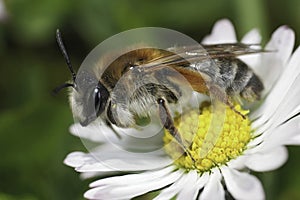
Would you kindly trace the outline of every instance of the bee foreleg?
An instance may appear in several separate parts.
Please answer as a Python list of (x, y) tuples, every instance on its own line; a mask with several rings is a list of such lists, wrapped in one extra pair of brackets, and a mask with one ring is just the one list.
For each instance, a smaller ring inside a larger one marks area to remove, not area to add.
[(178, 130), (175, 126), (171, 115), (164, 99), (163, 98), (159, 98), (157, 101), (157, 102), (159, 106), (159, 115), (162, 125), (163, 123), (164, 128), (168, 130), (170, 134), (174, 137), (177, 142), (182, 148), (189, 157), (195, 162), (195, 161), (190, 153), (183, 140)]

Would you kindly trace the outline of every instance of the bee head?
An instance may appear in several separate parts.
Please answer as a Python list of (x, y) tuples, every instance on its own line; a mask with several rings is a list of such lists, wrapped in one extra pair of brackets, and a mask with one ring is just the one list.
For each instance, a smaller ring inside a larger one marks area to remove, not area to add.
[(59, 30), (57, 30), (56, 35), (58, 45), (66, 61), (68, 67), (72, 75), (72, 83), (66, 83), (54, 89), (53, 93), (58, 93), (62, 89), (67, 87), (71, 87), (72, 89), (69, 97), (73, 114), (75, 118), (79, 120), (79, 121), (82, 126), (86, 126), (96, 119), (100, 115), (102, 114), (106, 107), (107, 102), (109, 97), (109, 93), (105, 86), (90, 72), (83, 70), (78, 74), (76, 74), (72, 66), (68, 55), (64, 45), (62, 41), (61, 35)]
[(97, 80), (93, 74), (87, 71), (82, 70), (77, 76), (76, 83), (71, 92), (69, 97), (72, 110), (74, 117), (79, 120), (79, 121), (82, 126), (86, 126), (92, 122), (96, 119), (105, 111), (109, 97), (109, 92), (105, 86), (101, 82)]

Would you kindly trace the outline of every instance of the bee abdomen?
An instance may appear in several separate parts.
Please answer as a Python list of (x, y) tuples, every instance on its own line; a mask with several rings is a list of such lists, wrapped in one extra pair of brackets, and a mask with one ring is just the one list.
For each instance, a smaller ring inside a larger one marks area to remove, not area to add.
[(262, 92), (264, 88), (263, 84), (257, 75), (253, 73), (252, 77), (250, 79), (245, 87), (241, 92), (240, 95), (245, 99), (251, 102), (255, 101), (256, 100), (260, 99), (261, 93)]
[(254, 74), (252, 70), (243, 62), (237, 59), (235, 59), (234, 61), (233, 59), (232, 65), (235, 65), (234, 69), (236, 69), (235, 77), (234, 78), (231, 87), (232, 92), (236, 94), (238, 94), (247, 86), (249, 81)]
[(236, 58), (232, 58), (228, 59), (221, 59), (218, 61), (220, 69), (220, 74), (225, 85), (226, 91), (229, 95), (234, 96), (238, 95), (245, 99), (246, 100), (252, 102), (250, 101), (258, 100), (260, 97), (261, 92), (264, 88), (262, 83), (258, 76), (253, 72), (251, 68), (249, 68), (247, 64), (240, 60)]
[(233, 63), (230, 59), (217, 59), (216, 62), (219, 68), (219, 72), (225, 89), (226, 88), (227, 89), (232, 87), (233, 82), (238, 71), (238, 65)]

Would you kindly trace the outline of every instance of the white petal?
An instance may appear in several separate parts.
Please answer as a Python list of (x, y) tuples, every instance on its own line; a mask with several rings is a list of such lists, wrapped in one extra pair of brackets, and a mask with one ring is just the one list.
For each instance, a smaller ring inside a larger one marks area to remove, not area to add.
[(259, 74), (259, 72), (257, 72), (257, 68), (260, 68), (261, 66), (261, 59), (262, 55), (260, 54), (253, 54), (249, 55), (239, 56), (239, 60), (240, 59), (244, 62), (253, 70), (255, 74)]
[(252, 30), (245, 35), (242, 39), (241, 42), (247, 44), (260, 44), (261, 42), (261, 36), (258, 30), (259, 29), (254, 29)]
[(169, 158), (161, 151), (161, 154), (153, 152), (147, 153), (135, 153), (123, 150), (109, 151), (109, 149), (101, 148), (104, 149), (100, 152), (97, 152), (97, 154), (92, 154), (93, 159), (94, 158), (93, 162), (87, 163), (75, 169), (80, 172), (99, 171), (133, 171), (146, 170), (155, 169), (159, 168), (164, 167), (174, 162)]
[[(288, 108), (292, 111), (288, 112), (287, 111), (287, 115), (286, 119), (290, 119), (298, 115), (299, 115), (300, 111), (300, 103), (297, 104), (299, 105), (294, 105), (290, 106), (292, 105), (288, 106), (291, 108)], [(297, 96), (298, 98), (300, 95), (300, 94)]]
[(107, 141), (114, 140), (114, 141), (118, 139), (114, 132), (104, 124), (103, 125), (95, 126), (97, 125), (92, 125), (85, 127), (81, 126), (81, 125), (77, 123), (70, 126), (69, 131), (74, 135), (83, 139), (87, 139), (94, 142), (103, 142)]
[(121, 171), (134, 171), (154, 169), (164, 167), (172, 163), (172, 160), (168, 158), (162, 150), (146, 153), (136, 153), (128, 151), (118, 148), (114, 148), (109, 145), (103, 145), (93, 152), (89, 153), (76, 152), (68, 155), (64, 162), (68, 165), (74, 167), (77, 171), (82, 172), (98, 172)]
[[(111, 200), (123, 198), (129, 199), (146, 193), (148, 192), (162, 188), (176, 181), (182, 176), (183, 172), (178, 170), (176, 171), (158, 175), (154, 173), (156, 172), (150, 173), (150, 172), (146, 175), (142, 173), (140, 174), (125, 175), (126, 179), (122, 178), (122, 176), (103, 179), (102, 183), (103, 182), (109, 182), (109, 184), (105, 183), (98, 187), (89, 190), (84, 194), (85, 198), (94, 199), (109, 199)], [(108, 181), (113, 178), (114, 181)]]
[[(272, 118), (272, 123), (278, 125), (276, 124), (281, 124), (287, 120), (288, 119), (292, 117), (296, 114), (299, 113), (300, 107), (299, 108), (300, 102), (300, 97), (299, 99), (300, 93), (300, 86), (299, 88), (300, 82), (300, 75), (294, 82), (294, 83), (290, 88), (286, 95), (285, 99), (281, 102), (278, 108), (274, 114)], [(300, 58), (299, 60), (299, 69), (300, 67)]]
[(87, 163), (93, 162), (93, 158), (89, 157), (91, 156), (86, 156), (86, 154), (82, 152), (73, 152), (69, 154), (68, 154), (64, 161), (65, 162), (63, 163), (67, 165), (76, 168), (74, 167), (79, 167)]
[[(271, 87), (273, 88), (271, 92), (267, 97), (265, 101), (257, 111), (251, 115), (252, 119), (258, 118), (259, 116), (263, 116), (252, 124), (256, 126), (262, 124), (267, 121), (277, 108), (279, 104), (285, 96), (287, 92), (287, 90), (293, 82), (299, 72), (299, 68), (296, 67), (299, 65), (299, 50), (294, 54), (290, 62), (287, 65), (287, 60), (290, 56), (293, 47), (294, 41), (294, 35), (292, 30), (281, 27), (274, 33), (272, 38), (267, 48), (275, 48), (277, 51), (273, 53), (267, 53), (263, 54), (262, 60), (261, 67), (257, 69), (259, 71), (258, 76), (263, 77), (263, 81), (265, 86), (265, 92), (268, 92)], [(276, 79), (277, 81), (276, 86), (273, 86)], [(286, 69), (282, 71), (284, 66)], [(278, 78), (278, 77), (279, 75), (282, 75)]]
[(125, 148), (129, 148), (133, 150), (140, 151), (150, 151), (158, 149), (163, 147), (163, 139), (164, 132), (159, 123), (152, 123), (140, 129), (129, 128), (127, 129), (118, 128), (118, 127), (115, 128), (121, 136), (121, 139), (120, 139), (116, 142), (114, 144), (121, 146)]
[(286, 144), (289, 145), (300, 145), (300, 132), (299, 134), (293, 137), (286, 141)]
[(230, 160), (227, 164), (230, 168), (239, 169), (244, 169), (245, 167), (245, 160), (248, 158), (243, 155), (241, 155), (239, 156), (235, 159)]
[[(272, 123), (276, 124), (280, 124), (284, 122), (288, 119), (300, 112), (300, 97), (299, 99), (300, 93), (300, 86), (299, 88), (300, 82), (300, 76), (299, 76), (298, 76), (288, 90), (284, 98), (278, 107), (272, 118)], [(297, 66), (300, 68), (300, 59), (299, 57), (299, 62)], [(299, 75), (300, 75), (300, 69), (298, 74)], [(294, 72), (297, 73), (297, 71)]]
[(266, 131), (266, 133), (264, 133), (264, 140), (267, 141), (265, 145), (264, 144), (264, 149), (272, 149), (275, 147), (279, 146), (286, 145), (290, 144), (291, 139), (295, 137), (300, 134), (300, 116), (297, 116), (284, 123), (279, 126)]
[[(142, 160), (131, 159), (133, 160), (127, 159), (121, 160), (115, 159), (111, 159), (106, 161), (102, 163), (101, 162), (97, 162), (92, 164), (86, 164), (76, 168), (76, 171), (81, 172), (103, 171), (101, 172), (110, 171), (139, 171), (146, 170), (155, 169), (167, 166), (167, 165), (171, 163), (169, 161), (165, 161), (165, 159), (146, 158)], [(128, 163), (128, 162), (132, 162), (133, 163)]]
[(195, 193), (196, 191), (198, 195), (200, 189), (201, 189), (206, 185), (208, 181), (210, 176), (209, 172), (203, 174), (199, 177), (198, 178), (198, 179), (195, 185)]
[(81, 179), (87, 179), (95, 177), (103, 177), (112, 176), (118, 174), (117, 172), (83, 172), (85, 173), (81, 173), (80, 176)]
[(221, 183), (221, 176), (219, 171), (217, 170), (215, 170), (210, 176), (208, 181), (204, 188), (202, 193), (200, 195), (199, 199), (202, 200), (220, 200), (224, 199), (225, 200), (225, 192), (223, 187)]
[(181, 190), (177, 196), (177, 200), (184, 200), (189, 199), (191, 200), (196, 199), (197, 195), (199, 191), (199, 190), (196, 184), (197, 184), (198, 175), (196, 171), (195, 170), (191, 170), (186, 176), (187, 176), (187, 180), (186, 185), (183, 186)]
[(227, 188), (230, 193), (235, 199), (246, 200), (253, 200), (253, 199), (257, 200), (264, 199), (265, 197), (263, 188), (260, 182), (256, 177), (251, 175), (247, 173), (240, 172), (236, 170), (231, 169), (227, 167), (222, 167), (221, 169), (224, 179)]
[[(293, 115), (294, 115), (299, 111), (299, 107), (298, 103), (300, 98), (294, 98), (299, 92), (299, 88), (294, 86), (288, 90), (289, 87), (282, 89), (284, 86), (288, 86), (290, 84), (288, 80), (284, 80), (286, 81), (281, 83), (281, 88), (276, 87), (272, 91), (257, 112), (250, 116), (251, 119), (255, 118), (259, 115), (263, 115), (252, 123), (253, 128), (258, 130), (256, 132), (264, 132), (270, 128), (275, 127), (279, 125)], [(280, 96), (275, 97), (274, 93)], [(297, 78), (297, 82), (299, 82), (300, 78)]]
[[(121, 128), (114, 126), (115, 131), (120, 135), (118, 137), (115, 132), (110, 128), (106, 125), (102, 123), (100, 124), (95, 123), (83, 128), (80, 124), (75, 124), (70, 127), (70, 132), (74, 135), (79, 137), (82, 139), (86, 139), (94, 142), (101, 143), (105, 142), (114, 145), (125, 148), (129, 148), (137, 150), (148, 151), (160, 148), (163, 144), (162, 140), (163, 134), (163, 130), (160, 125), (154, 123), (147, 126), (143, 127), (143, 130), (139, 130), (132, 128)], [(83, 141), (89, 151), (90, 150), (89, 143)]]
[(159, 195), (154, 198), (154, 200), (161, 200), (170, 199), (174, 197), (182, 188), (186, 187), (188, 180), (191, 177), (187, 174), (184, 174), (183, 176), (170, 186), (162, 190)]
[(272, 34), (272, 38), (270, 41), (266, 46), (266, 49), (269, 50), (277, 50), (278, 55), (280, 55), (281, 60), (283, 64), (286, 64), (292, 53), (294, 47), (295, 39), (295, 35), (294, 31), (287, 26), (282, 26), (275, 30), (276, 31)]
[(202, 41), (203, 44), (209, 44), (228, 43), (234, 43), (237, 41), (234, 28), (231, 22), (227, 19), (223, 19), (216, 22), (212, 30), (212, 33), (204, 38)]
[[(253, 29), (245, 35), (241, 41), (242, 43), (249, 44), (254, 44), (256, 45), (251, 48), (256, 48), (261, 49), (261, 46), (259, 45), (261, 42), (261, 37), (258, 30), (257, 29)], [(256, 74), (258, 74), (257, 70), (255, 69), (261, 67), (261, 54), (251, 54), (249, 55), (240, 56), (239, 58), (243, 61), (252, 69), (253, 69)]]
[(135, 174), (127, 174), (127, 175), (111, 177), (102, 179), (95, 181), (90, 184), (90, 187), (97, 187), (105, 185), (126, 185), (129, 183), (134, 183), (136, 184), (142, 182), (146, 179), (148, 178), (152, 178), (154, 179), (163, 177), (173, 172), (174, 168), (174, 166), (170, 166), (158, 170), (148, 171)]
[(253, 135), (253, 137), (255, 137), (254, 139), (250, 141), (247, 145), (247, 147), (246, 151), (248, 151), (252, 152), (252, 149), (257, 147), (258, 146), (259, 146), (264, 142), (265, 136), (264, 137), (265, 132), (262, 136), (260, 133), (254, 132)]
[(269, 151), (263, 152), (265, 151), (261, 152), (261, 151), (255, 154), (249, 156), (245, 163), (246, 166), (252, 170), (261, 172), (266, 171), (270, 171), (278, 168), (284, 164), (287, 161), (288, 155), (287, 149), (283, 146), (275, 148), (269, 149)]
[(173, 184), (171, 186), (167, 187), (161, 191), (159, 195), (154, 198), (153, 200), (160, 200), (171, 199), (178, 193), (181, 188), (185, 186), (186, 180), (186, 178), (187, 177), (183, 176)]
[[(176, 195), (179, 191), (184, 190), (184, 192), (180, 196), (180, 198), (184, 198), (185, 196), (186, 195), (188, 195), (189, 198), (185, 198), (186, 199), (195, 199), (197, 196), (199, 192), (199, 190), (203, 188), (207, 182), (209, 178), (210, 175), (207, 173), (205, 173), (201, 175), (202, 176), (197, 175), (197, 179), (195, 183), (196, 184), (186, 184), (187, 181), (186, 176), (184, 176), (179, 180), (170, 186), (162, 190), (161, 193), (153, 200), (161, 200), (170, 199)], [(187, 190), (188, 190), (188, 193), (185, 192)], [(178, 195), (177, 200), (179, 197)], [(195, 172), (196, 171), (192, 172), (195, 173)]]
[[(259, 121), (254, 124), (255, 127), (258, 123), (262, 123), (262, 122), (265, 118), (270, 117), (270, 120), (258, 129), (258, 131), (263, 132), (264, 132), (268, 129), (274, 128), (275, 127), (281, 124), (287, 120), (288, 119), (296, 115), (300, 110), (300, 97), (299, 99), (300, 92), (300, 88), (298, 87), (300, 83), (300, 76), (298, 76), (290, 87), (288, 87), (288, 83), (289, 81), (293, 82), (293, 75), (290, 75), (290, 79), (289, 80), (285, 80), (287, 88), (286, 90), (287, 92), (281, 95), (286, 96), (282, 100), (281, 102), (277, 102), (277, 105), (273, 105), (274, 107), (277, 106), (274, 111), (270, 111), (268, 112), (273, 112), (268, 114), (267, 113), (263, 116), (264, 118), (259, 120)], [(298, 70), (298, 73), (295, 69), (295, 75), (300, 75), (300, 70)], [(300, 57), (299, 60), (299, 64), (295, 66), (299, 66), (298, 69), (300, 69)], [(300, 55), (300, 47), (299, 49), (299, 57)], [(270, 115), (273, 113), (271, 117)]]
[(273, 87), (274, 83), (282, 73), (284, 69), (287, 65), (287, 62), (291, 55), (294, 46), (294, 42), (295, 38), (294, 33), (292, 30), (284, 26), (282, 26), (276, 30), (272, 36), (271, 41), (266, 45), (265, 49), (267, 50), (276, 51), (273, 56), (272, 54), (274, 53), (269, 53), (263, 54), (261, 70), (261, 73), (259, 73), (260, 77), (262, 77), (265, 85), (265, 89), (264, 92), (266, 93)]

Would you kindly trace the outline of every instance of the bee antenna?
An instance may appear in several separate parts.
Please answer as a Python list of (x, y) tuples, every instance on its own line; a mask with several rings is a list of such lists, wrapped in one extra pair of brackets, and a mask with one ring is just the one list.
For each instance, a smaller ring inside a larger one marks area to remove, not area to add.
[[(76, 75), (76, 73), (75, 73), (71, 63), (67, 52), (63, 42), (62, 39), (61, 34), (59, 29), (57, 29), (56, 32), (56, 40), (60, 49), (61, 53), (62, 53), (68, 67), (72, 75), (73, 82), (75, 83)], [(67, 83), (63, 85), (61, 85), (65, 87), (62, 87), (58, 90), (62, 89), (62, 88), (71, 86), (74, 87), (74, 84), (71, 84)]]

